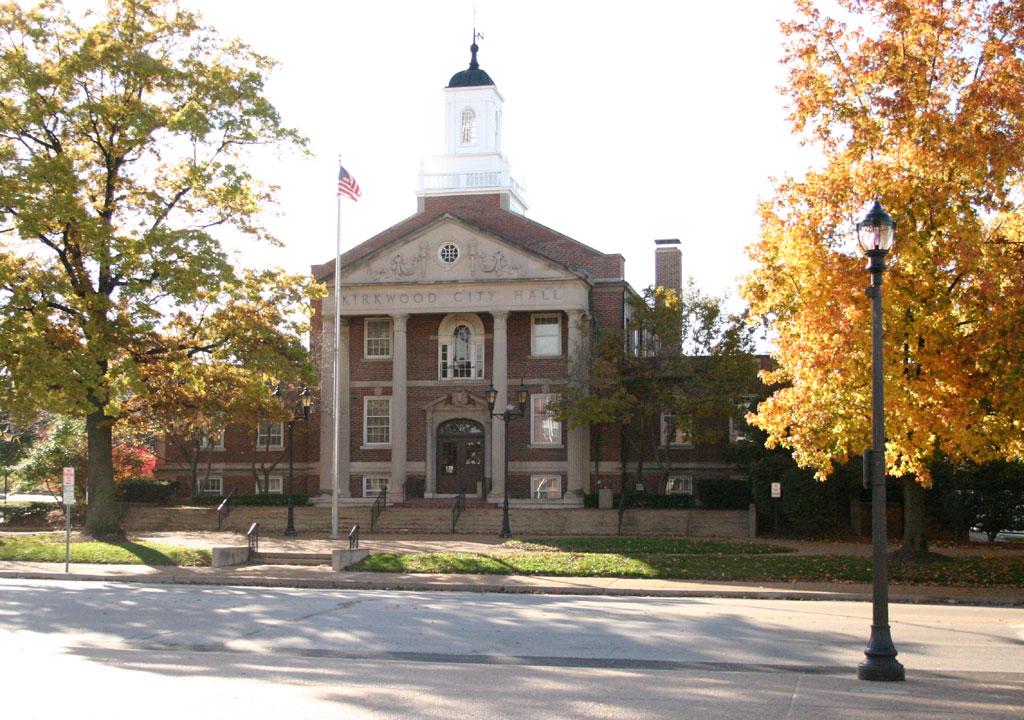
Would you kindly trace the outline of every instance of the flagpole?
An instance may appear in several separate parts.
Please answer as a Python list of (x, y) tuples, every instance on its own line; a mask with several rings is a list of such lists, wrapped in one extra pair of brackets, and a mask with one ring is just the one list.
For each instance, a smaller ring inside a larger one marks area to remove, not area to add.
[(340, 318), (340, 282), (341, 274), (340, 267), (341, 245), (341, 216), (342, 196), (338, 192), (337, 201), (336, 253), (334, 269), (334, 322), (333, 413), (332, 512), (331, 539), (341, 539), (339, 531), (340, 453), (340, 420), (341, 398), (340, 386), (341, 368), (340, 341), (341, 337)]

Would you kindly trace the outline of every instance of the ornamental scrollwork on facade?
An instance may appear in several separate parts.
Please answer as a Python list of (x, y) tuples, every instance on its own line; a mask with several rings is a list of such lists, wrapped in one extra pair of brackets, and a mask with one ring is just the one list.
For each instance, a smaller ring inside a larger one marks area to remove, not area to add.
[(499, 249), (491, 251), (479, 252), (474, 244), (470, 250), (470, 256), (474, 270), (499, 277), (521, 276), (523, 268), (509, 257), (503, 250)]
[(402, 279), (415, 275), (424, 276), (427, 258), (425, 249), (421, 246), (415, 255), (405, 255), (397, 253), (391, 257), (386, 266), (377, 270), (374, 274), (378, 279)]

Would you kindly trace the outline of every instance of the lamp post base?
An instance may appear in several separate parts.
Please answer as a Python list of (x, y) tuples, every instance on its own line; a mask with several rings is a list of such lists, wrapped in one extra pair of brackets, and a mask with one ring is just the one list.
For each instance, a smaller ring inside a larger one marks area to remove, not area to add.
[(294, 511), (293, 507), (289, 506), (288, 509), (287, 524), (283, 534), (290, 537), (299, 535), (294, 525)]
[(905, 671), (903, 665), (896, 660), (897, 652), (891, 639), (888, 627), (880, 628), (872, 626), (872, 634), (865, 652), (866, 659), (858, 665), (858, 679), (868, 681), (905, 681)]
[(857, 674), (859, 680), (896, 682), (905, 680), (905, 670), (901, 663), (892, 658), (885, 659), (879, 658), (869, 658), (858, 665)]
[(507, 497), (503, 507), (503, 511), (502, 528), (499, 536), (504, 539), (513, 537), (510, 529), (509, 514), (509, 507)]

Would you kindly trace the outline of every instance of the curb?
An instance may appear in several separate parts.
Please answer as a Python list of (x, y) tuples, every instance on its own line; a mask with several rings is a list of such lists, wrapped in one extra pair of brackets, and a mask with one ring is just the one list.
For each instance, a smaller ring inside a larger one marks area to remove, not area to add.
[[(428, 580), (377, 580), (334, 578), (297, 578), (240, 576), (234, 577), (187, 574), (138, 574), (110, 575), (74, 572), (70, 573), (34, 571), (0, 571), (0, 579), (58, 580), (134, 584), (216, 586), (431, 592), (451, 592), (629, 597), (722, 598), (738, 599), (872, 602), (872, 594), (859, 592), (807, 591), (795, 589), (725, 589), (623, 588), (596, 586), (573, 586), (534, 584), (439, 582)], [(890, 603), (990, 607), (1024, 607), (1024, 597), (967, 597), (952, 595), (921, 595), (896, 593), (889, 596)]]

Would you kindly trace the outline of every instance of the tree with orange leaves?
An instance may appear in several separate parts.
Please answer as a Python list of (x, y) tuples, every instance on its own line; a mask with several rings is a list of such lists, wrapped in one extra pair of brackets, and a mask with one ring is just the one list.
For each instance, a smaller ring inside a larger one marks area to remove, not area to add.
[(766, 325), (775, 344), (778, 367), (763, 380), (781, 386), (750, 419), (768, 433), (768, 445), (790, 447), (797, 462), (823, 476), (870, 444), (870, 304), (863, 291), (869, 281), (862, 260), (853, 253), (853, 226), (869, 200), (878, 198), (898, 222), (885, 290), (886, 469), (891, 476), (904, 478), (907, 519), (903, 550), (926, 551), (920, 489), (930, 483), (930, 464), (938, 457), (979, 461), (1024, 458), (1024, 209), (1024, 6), (1017, 0), (837, 0), (846, 19), (826, 18), (810, 0), (798, 0), (799, 20), (783, 24), (788, 81), (781, 90), (788, 99), (793, 129), (821, 151), (821, 162), (804, 176), (778, 179), (772, 197), (761, 204), (761, 237), (748, 250), (757, 267), (744, 279), (742, 294), (750, 303), (752, 317)]

